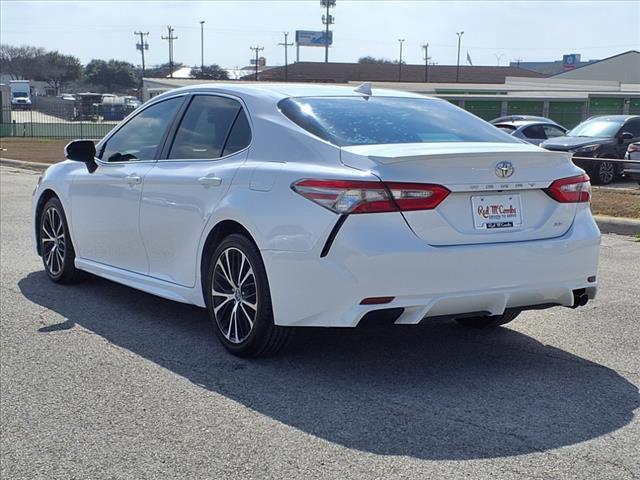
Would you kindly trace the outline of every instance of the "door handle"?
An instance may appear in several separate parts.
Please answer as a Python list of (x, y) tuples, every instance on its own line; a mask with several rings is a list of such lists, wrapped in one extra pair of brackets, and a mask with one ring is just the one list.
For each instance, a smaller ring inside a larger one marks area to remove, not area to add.
[(209, 174), (209, 175), (198, 178), (198, 182), (203, 186), (206, 187), (215, 186), (219, 186), (222, 182), (222, 178), (218, 177), (213, 174)]
[(126, 182), (131, 185), (141, 184), (142, 183), (142, 179), (139, 175), (135, 174), (130, 174), (125, 177)]

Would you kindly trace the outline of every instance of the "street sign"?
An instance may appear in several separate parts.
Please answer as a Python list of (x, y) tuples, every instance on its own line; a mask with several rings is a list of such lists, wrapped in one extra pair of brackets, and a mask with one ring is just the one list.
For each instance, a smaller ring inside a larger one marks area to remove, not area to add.
[[(296, 42), (298, 46), (311, 46), (324, 47), (326, 44), (325, 39), (326, 31), (309, 31), (297, 30), (296, 33)], [(328, 42), (329, 45), (332, 45), (332, 33), (333, 32), (329, 31)]]

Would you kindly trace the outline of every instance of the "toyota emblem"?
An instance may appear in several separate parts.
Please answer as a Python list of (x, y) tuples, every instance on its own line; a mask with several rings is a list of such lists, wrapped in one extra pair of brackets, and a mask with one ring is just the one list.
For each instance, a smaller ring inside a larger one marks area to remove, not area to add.
[(496, 164), (495, 173), (498, 177), (505, 178), (509, 177), (514, 173), (514, 168), (511, 162), (507, 161), (502, 161)]

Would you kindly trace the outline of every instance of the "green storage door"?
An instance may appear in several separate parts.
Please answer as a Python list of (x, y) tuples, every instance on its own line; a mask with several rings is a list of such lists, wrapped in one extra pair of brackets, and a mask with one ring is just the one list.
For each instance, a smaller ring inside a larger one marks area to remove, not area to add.
[(549, 118), (566, 128), (572, 128), (582, 121), (584, 102), (563, 102), (557, 101), (549, 103)]
[(467, 100), (466, 99), (464, 108), (468, 111), (483, 119), (488, 121), (493, 119), (499, 117), (501, 113), (501, 101)]
[(507, 111), (508, 115), (528, 115), (543, 116), (543, 102), (539, 101), (509, 101), (507, 105)]
[(624, 105), (624, 98), (604, 98), (600, 97), (598, 98), (591, 98), (589, 108), (589, 116), (601, 115), (605, 115), (622, 114)]
[(447, 99), (448, 102), (454, 105), (458, 106), (460, 105), (460, 101), (459, 100), (451, 99)]
[(630, 100), (629, 110), (629, 114), (634, 115), (640, 115), (640, 97), (631, 97)]

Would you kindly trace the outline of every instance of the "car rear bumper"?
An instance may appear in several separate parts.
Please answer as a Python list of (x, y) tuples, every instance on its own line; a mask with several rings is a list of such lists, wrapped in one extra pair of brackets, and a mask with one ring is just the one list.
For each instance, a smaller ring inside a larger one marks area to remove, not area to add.
[[(574, 290), (585, 289), (591, 298), (595, 296), (596, 283), (586, 280), (596, 274), (599, 252), (600, 234), (587, 205), (579, 205), (573, 225), (563, 236), (546, 240), (438, 247), (428, 245), (413, 233), (399, 214), (354, 215), (349, 217), (338, 233), (327, 255), (320, 257), (325, 238), (311, 252), (298, 252), (266, 250), (262, 252), (269, 278), (275, 321), (278, 325), (299, 326), (355, 327), (367, 312), (389, 308), (404, 308), (396, 323), (417, 323), (426, 317), (483, 312), (494, 315), (502, 314), (506, 309), (556, 305), (571, 306), (574, 302)], [(364, 298), (394, 296), (394, 301), (381, 305), (360, 305)]]

